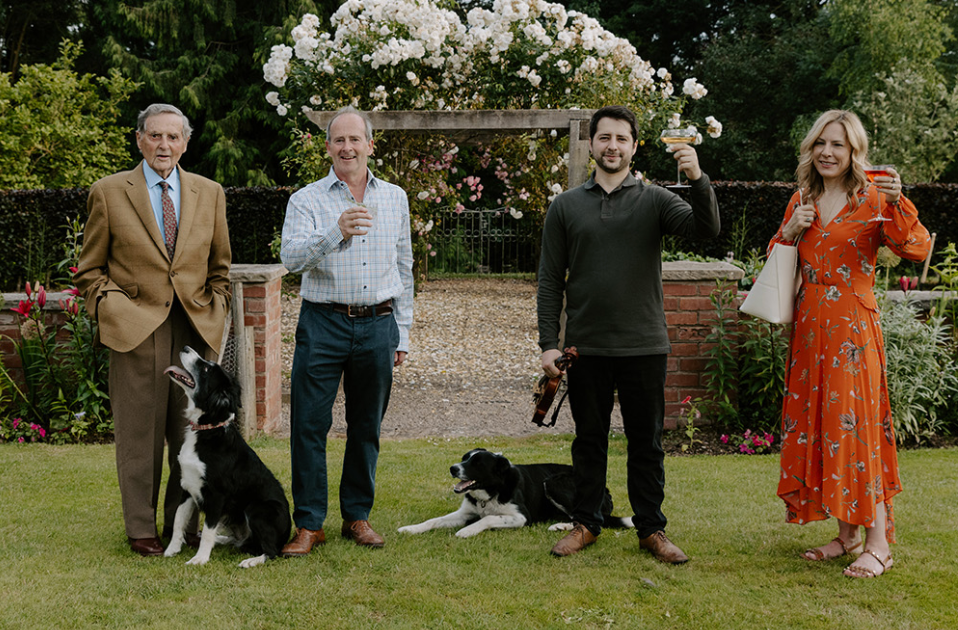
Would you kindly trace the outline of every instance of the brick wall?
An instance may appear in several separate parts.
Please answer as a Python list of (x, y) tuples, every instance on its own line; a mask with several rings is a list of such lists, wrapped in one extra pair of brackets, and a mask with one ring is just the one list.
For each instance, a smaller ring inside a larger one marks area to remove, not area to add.
[[(728, 263), (663, 262), (664, 304), (672, 350), (668, 360), (668, 373), (666, 383), (666, 428), (676, 428), (683, 407), (680, 403), (687, 395), (693, 398), (704, 397), (706, 392), (703, 372), (705, 365), (706, 339), (715, 316), (709, 295), (724, 286), (733, 287), (743, 271)], [(234, 265), (230, 275), (236, 294), (241, 287), (243, 295), (245, 332), (249, 335), (252, 354), (252, 374), (247, 375), (244, 386), (255, 410), (255, 419), (247, 417), (245, 423), (248, 430), (259, 430), (272, 434), (280, 422), (282, 406), (281, 307), (281, 284), (285, 269), (280, 265)], [(17, 314), (11, 311), (25, 295), (21, 294), (4, 294), (5, 304), (0, 311), (0, 353), (4, 365), (16, 375), (20, 365), (9, 338), (18, 339)], [(48, 325), (59, 325), (66, 319), (57, 301), (66, 295), (50, 294), (47, 301)]]
[[(229, 275), (235, 292), (243, 291), (245, 334), (249, 336), (252, 353), (252, 375), (241, 375), (241, 382), (248, 391), (244, 395), (249, 402), (244, 407), (255, 409), (255, 417), (245, 416), (243, 421), (247, 433), (257, 430), (269, 432), (280, 421), (282, 397), (281, 316), (281, 281), (287, 270), (278, 265), (234, 265)], [(14, 378), (22, 378), (20, 359), (15, 350), (13, 340), (19, 340), (18, 314), (12, 311), (27, 295), (6, 292), (0, 312), (0, 360)], [(66, 294), (50, 293), (44, 311), (46, 325), (60, 326), (67, 320), (58, 301), (67, 298)]]
[(663, 279), (664, 305), (672, 351), (669, 356), (665, 398), (666, 402), (665, 429), (677, 428), (683, 407), (680, 403), (689, 395), (693, 398), (705, 397), (706, 389), (704, 371), (708, 346), (705, 341), (716, 315), (709, 297), (714, 291), (735, 287), (737, 281), (745, 274), (742, 270), (728, 263), (672, 262), (663, 264)]

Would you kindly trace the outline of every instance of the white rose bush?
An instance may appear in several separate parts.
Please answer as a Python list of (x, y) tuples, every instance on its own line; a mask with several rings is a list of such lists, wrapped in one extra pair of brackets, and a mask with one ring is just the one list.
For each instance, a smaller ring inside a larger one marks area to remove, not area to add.
[[(679, 119), (687, 101), (703, 98), (708, 90), (692, 77), (677, 92), (670, 73), (643, 60), (629, 42), (605, 30), (591, 17), (543, 0), (496, 0), (491, 10), (474, 8), (462, 17), (455, 3), (438, 0), (347, 0), (331, 17), (328, 31), (316, 15), (306, 14), (291, 32), (289, 45), (274, 45), (263, 75), (272, 87), (265, 100), (279, 116), (292, 116), (311, 111), (333, 111), (349, 104), (362, 110), (587, 109), (623, 103), (637, 113), (639, 141), (653, 140), (669, 119)], [(402, 184), (409, 193), (414, 226), (434, 226), (440, 210), (494, 203), (514, 217), (541, 221), (550, 201), (566, 181), (568, 138), (544, 132), (523, 137), (507, 136), (461, 151), (449, 140), (436, 135), (417, 136), (396, 132), (376, 135), (376, 163), (382, 176)], [(307, 132), (298, 132), (288, 167), (304, 181), (324, 176), (329, 165), (319, 156), (305, 154), (324, 150)], [(721, 134), (721, 123), (710, 117), (706, 127), (713, 138)], [(477, 175), (487, 175), (490, 190), (483, 194)], [(424, 241), (418, 254), (426, 254), (427, 231), (417, 235)]]

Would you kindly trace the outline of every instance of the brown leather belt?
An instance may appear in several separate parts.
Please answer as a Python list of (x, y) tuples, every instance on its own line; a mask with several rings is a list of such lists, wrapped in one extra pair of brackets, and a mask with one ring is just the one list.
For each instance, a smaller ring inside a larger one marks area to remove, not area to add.
[(344, 314), (352, 318), (362, 318), (386, 315), (393, 312), (392, 300), (390, 299), (376, 305), (365, 306), (349, 305), (334, 303), (316, 303), (316, 306), (339, 313)]

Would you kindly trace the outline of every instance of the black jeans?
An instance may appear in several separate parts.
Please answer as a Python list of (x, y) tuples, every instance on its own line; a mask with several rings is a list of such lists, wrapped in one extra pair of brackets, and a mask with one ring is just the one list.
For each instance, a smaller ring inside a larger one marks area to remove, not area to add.
[(601, 505), (607, 480), (608, 442), (615, 391), (617, 390), (627, 441), (627, 486), (637, 534), (643, 538), (666, 528), (667, 520), (661, 509), (664, 498), (665, 477), (662, 438), (664, 415), (664, 393), (667, 365), (667, 355), (621, 357), (581, 356), (568, 372), (570, 407), (576, 427), (576, 436), (571, 450), (576, 488), (576, 499), (572, 517), (597, 536), (601, 531), (603, 520)]

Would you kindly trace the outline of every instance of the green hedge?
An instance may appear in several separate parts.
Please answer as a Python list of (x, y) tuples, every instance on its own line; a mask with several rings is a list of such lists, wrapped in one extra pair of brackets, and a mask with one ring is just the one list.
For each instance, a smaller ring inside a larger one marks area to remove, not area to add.
[[(63, 258), (62, 245), (67, 224), (78, 215), (85, 217), (87, 191), (82, 189), (0, 191), (0, 290), (11, 291), (21, 288), (25, 280), (49, 280), (44, 274)], [(775, 182), (714, 182), (722, 216), (723, 228), (720, 237), (704, 242), (687, 242), (675, 238), (675, 248), (723, 259), (728, 251), (747, 251), (755, 247), (763, 251), (780, 222), (787, 202), (794, 190), (794, 184)], [(293, 188), (226, 188), (227, 208), (234, 263), (275, 263), (269, 247), (275, 232), (281, 229), (288, 199)], [(924, 224), (938, 235), (936, 249), (940, 249), (950, 242), (958, 242), (958, 184), (922, 184), (906, 188), (906, 195), (916, 203)]]

